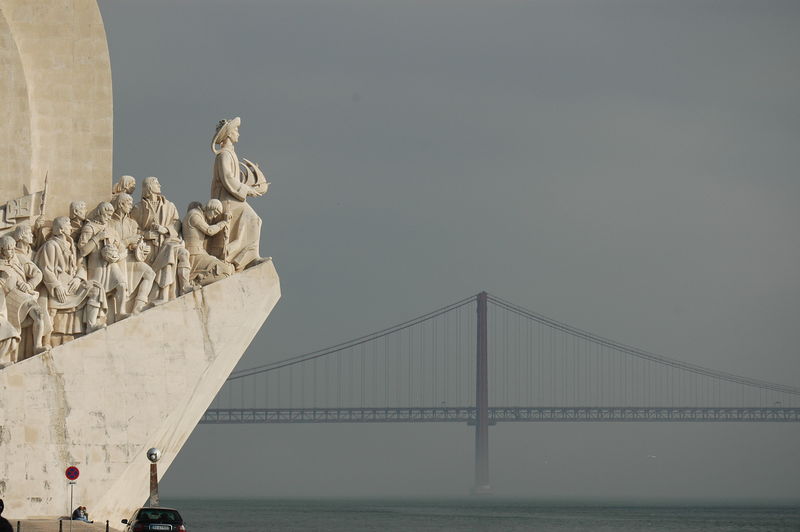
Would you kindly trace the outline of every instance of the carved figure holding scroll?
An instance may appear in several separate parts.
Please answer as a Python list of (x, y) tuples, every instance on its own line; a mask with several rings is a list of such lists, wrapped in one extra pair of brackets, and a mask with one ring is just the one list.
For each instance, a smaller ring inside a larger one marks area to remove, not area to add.
[(68, 217), (58, 217), (53, 221), (51, 235), (35, 255), (35, 261), (42, 272), (44, 291), (47, 295), (46, 304), (52, 326), (50, 346), (58, 346), (79, 336), (85, 332), (86, 309), (99, 309), (103, 304), (104, 297), (99, 283), (92, 284), (88, 280), (84, 262), (78, 259), (76, 246), (70, 235), (71, 225)]
[[(220, 120), (210, 146), (215, 156), (211, 189), (211, 197), (220, 200), (225, 211), (231, 214), (229, 237), (224, 256), (217, 257), (234, 265), (237, 272), (249, 266), (262, 262), (259, 252), (260, 233), (262, 221), (251, 206), (247, 204), (247, 197), (262, 196), (267, 192), (269, 185), (264, 175), (257, 165), (245, 159), (241, 165), (233, 144), (238, 142), (241, 119), (237, 117), (230, 120)], [(222, 246), (212, 246), (218, 249)]]
[(150, 296), (155, 304), (162, 303), (192, 290), (189, 278), (190, 265), (188, 252), (185, 248), (181, 239), (180, 217), (174, 204), (162, 195), (159, 180), (155, 177), (147, 177), (142, 181), (142, 199), (134, 208), (130, 215), (138, 224), (145, 241), (152, 248), (147, 261), (156, 274), (153, 291), (157, 293)]
[(206, 244), (207, 239), (216, 235), (227, 229), (230, 217), (229, 213), (224, 213), (222, 203), (216, 199), (212, 199), (204, 206), (198, 202), (191, 203), (183, 223), (183, 235), (186, 247), (190, 255), (191, 272), (190, 277), (193, 281), (203, 286), (232, 275), (235, 270), (232, 264), (223, 261), (212, 255), (207, 251)]
[[(107, 325), (129, 316), (125, 311), (127, 285), (125, 272), (119, 266), (119, 238), (109, 224), (114, 208), (109, 202), (100, 202), (83, 226), (77, 247), (79, 257), (87, 257), (88, 280), (99, 287), (101, 294), (98, 298), (101, 306), (87, 308), (86, 315), (87, 333), (102, 327), (99, 319), (101, 311), (108, 310), (106, 321)], [(113, 302), (111, 306), (103, 305), (109, 299)]]
[(138, 223), (130, 216), (133, 206), (133, 198), (125, 192), (120, 192), (111, 200), (114, 207), (114, 213), (109, 223), (119, 238), (120, 267), (125, 271), (130, 295), (135, 297), (132, 313), (137, 314), (143, 311), (148, 301), (155, 277), (155, 272), (145, 261), (151, 250), (140, 233)]
[(10, 236), (2, 236), (0, 240), (0, 270), (7, 275), (5, 294), (8, 319), (15, 329), (22, 331), (23, 335), (29, 327), (33, 349), (20, 349), (20, 360), (32, 354), (38, 354), (48, 349), (44, 344), (45, 336), (50, 333), (49, 318), (40, 307), (38, 302), (39, 294), (32, 288), (41, 282), (42, 278), (41, 272), (33, 262), (21, 263), (17, 256), (16, 249), (16, 241)]

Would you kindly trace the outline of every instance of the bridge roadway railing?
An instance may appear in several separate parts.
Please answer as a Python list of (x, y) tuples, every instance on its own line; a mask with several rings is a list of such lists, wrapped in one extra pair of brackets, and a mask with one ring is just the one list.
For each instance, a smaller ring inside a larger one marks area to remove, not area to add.
[[(678, 407), (489, 407), (490, 424), (501, 422), (800, 422), (800, 407)], [(201, 420), (200, 424), (308, 423), (400, 423), (455, 422), (475, 424), (475, 407), (442, 407), (377, 407), (329, 408), (214, 408), (207, 410)]]

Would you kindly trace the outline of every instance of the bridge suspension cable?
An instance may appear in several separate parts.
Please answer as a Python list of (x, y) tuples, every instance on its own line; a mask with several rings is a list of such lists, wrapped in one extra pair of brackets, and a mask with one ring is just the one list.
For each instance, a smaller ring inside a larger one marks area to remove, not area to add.
[(465, 422), (475, 426), (475, 486), (478, 492), (489, 489), (489, 426), (499, 422), (795, 422), (800, 422), (800, 388), (737, 375), (658, 355), (563, 323), (484, 292), (392, 326), (339, 344), (233, 373), (204, 415), (201, 423), (380, 423)]
[[(477, 406), (475, 361), (478, 356), (476, 317), (485, 323), (488, 339), (488, 359), (484, 369), (489, 391), (488, 404), (493, 408), (531, 409), (564, 408), (606, 409), (611, 408), (795, 408), (800, 402), (800, 388), (715, 370), (663, 356), (597, 335), (532, 311), (489, 293), (465, 298), (409, 320), (333, 346), (234, 372), (214, 401), (215, 409), (299, 412), (317, 412), (339, 409), (337, 420), (346, 409), (433, 409), (437, 412), (468, 411)], [(484, 321), (480, 319), (479, 300), (482, 296), (485, 302)]]
[(449, 312), (458, 309), (475, 301), (475, 296), (471, 296), (404, 322), (336, 345), (266, 364), (233, 372), (227, 380), (232, 381), (298, 364), (337, 353), (406, 329), (431, 320)]
[(488, 298), (490, 302), (502, 308), (552, 328), (615, 350), (623, 352), (635, 357), (666, 366), (705, 376), (723, 380), (733, 383), (794, 395), (800, 395), (800, 388), (769, 382), (711, 369), (659, 355), (599, 336), (534, 312), (489, 294)]

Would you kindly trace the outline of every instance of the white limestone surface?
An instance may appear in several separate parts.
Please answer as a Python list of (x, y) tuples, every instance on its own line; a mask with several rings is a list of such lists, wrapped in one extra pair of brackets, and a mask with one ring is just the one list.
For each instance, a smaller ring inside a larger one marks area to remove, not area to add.
[(162, 450), (158, 476), (163, 475), (280, 297), (280, 282), (271, 260), (233, 276), (44, 353), (0, 370), (0, 498), (4, 498), (8, 519), (55, 517), (69, 512), (69, 490), (63, 471), (72, 464), (82, 471), (75, 489), (75, 505), (87, 505), (94, 520), (116, 523), (146, 502), (149, 492), (149, 465), (145, 453), (152, 446)]
[[(0, 199), (1, 203), (43, 190), (46, 175), (48, 179), (47, 219), (67, 214), (69, 202), (80, 198), (92, 207), (109, 196), (111, 183), (113, 115), (110, 61), (104, 26), (96, 0), (0, 0), (0, 139)], [(81, 197), (73, 197), (78, 190)]]

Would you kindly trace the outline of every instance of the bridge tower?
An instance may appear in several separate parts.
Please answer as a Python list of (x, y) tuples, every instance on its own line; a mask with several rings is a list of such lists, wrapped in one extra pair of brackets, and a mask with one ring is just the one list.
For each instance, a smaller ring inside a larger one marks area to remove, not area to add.
[(472, 494), (486, 494), (491, 492), (489, 480), (489, 445), (488, 432), (489, 426), (488, 403), (488, 293), (484, 291), (477, 295), (477, 349), (476, 378), (475, 463), (475, 483)]

